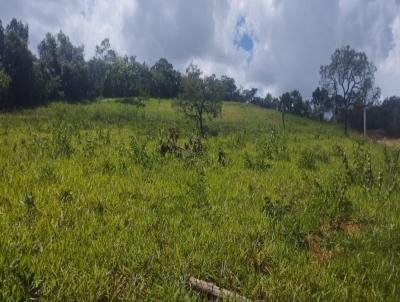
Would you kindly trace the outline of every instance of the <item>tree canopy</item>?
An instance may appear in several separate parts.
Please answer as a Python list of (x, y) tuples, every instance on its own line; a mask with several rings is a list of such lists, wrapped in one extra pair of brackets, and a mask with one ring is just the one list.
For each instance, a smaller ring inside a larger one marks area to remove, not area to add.
[(178, 103), (184, 114), (195, 121), (198, 130), (202, 137), (205, 133), (204, 120), (204, 116), (215, 117), (221, 112), (222, 99), (224, 91), (221, 82), (214, 75), (210, 76), (202, 77), (202, 71), (196, 66), (191, 64), (187, 69), (185, 74), (182, 78), (181, 92), (179, 96)]
[[(191, 65), (183, 76), (166, 58), (161, 58), (151, 66), (143, 62), (139, 62), (135, 56), (122, 55), (113, 49), (110, 39), (106, 38), (96, 46), (94, 56), (86, 60), (84, 46), (73, 44), (68, 36), (61, 31), (55, 34), (47, 33), (38, 46), (37, 56), (28, 48), (29, 36), (29, 26), (13, 18), (6, 26), (0, 21), (0, 110), (10, 110), (34, 106), (57, 100), (71, 102), (102, 97), (136, 97), (179, 98), (178, 103), (187, 116), (193, 117), (201, 134), (205, 133), (204, 116), (214, 117), (221, 109), (221, 100), (248, 103), (263, 107), (282, 111), (283, 122), (287, 113), (320, 120), (330, 116), (336, 122), (343, 122), (345, 134), (349, 125), (353, 128), (367, 130), (367, 116), (369, 116), (368, 128), (375, 129), (378, 125), (392, 134), (397, 132), (398, 97), (394, 96), (380, 103), (381, 90), (375, 84), (375, 73), (377, 69), (373, 63), (369, 61), (365, 53), (357, 51), (346, 45), (335, 50), (328, 65), (320, 66), (320, 85), (314, 91), (310, 100), (304, 99), (298, 90), (285, 91), (278, 99), (268, 92), (264, 97), (260, 95), (260, 90), (254, 87), (242, 87), (237, 85), (234, 78), (224, 75), (218, 78), (214, 75), (204, 76), (196, 66)], [(380, 114), (389, 116), (386, 120)]]
[(331, 57), (331, 63), (328, 65), (321, 66), (320, 72), (321, 76), (321, 86), (327, 90), (335, 102), (334, 115), (340, 113), (343, 115), (344, 125), (344, 131), (347, 135), (348, 125), (348, 120), (349, 112), (357, 101), (358, 97), (364, 97), (367, 91), (373, 89), (374, 76), (376, 71), (376, 68), (373, 63), (369, 62), (365, 53), (356, 51), (349, 46), (346, 46), (336, 50)]

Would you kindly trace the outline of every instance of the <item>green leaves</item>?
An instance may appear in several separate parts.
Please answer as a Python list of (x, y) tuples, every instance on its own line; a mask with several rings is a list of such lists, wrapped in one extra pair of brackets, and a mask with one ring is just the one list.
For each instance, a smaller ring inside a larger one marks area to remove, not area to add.
[(194, 65), (190, 65), (186, 71), (186, 75), (182, 77), (181, 92), (178, 99), (178, 104), (186, 116), (192, 119), (196, 122), (197, 129), (203, 137), (205, 134), (204, 118), (207, 116), (215, 118), (220, 114), (221, 110), (223, 94), (224, 91), (220, 80), (216, 79), (215, 75), (202, 77), (202, 73), (198, 67)]

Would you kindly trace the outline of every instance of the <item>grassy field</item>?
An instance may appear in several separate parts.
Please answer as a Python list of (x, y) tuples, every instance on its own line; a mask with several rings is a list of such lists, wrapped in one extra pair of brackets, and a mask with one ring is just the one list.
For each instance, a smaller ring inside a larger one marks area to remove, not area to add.
[[(57, 103), (41, 108), (0, 116), (0, 301), (13, 301), (39, 298), (43, 301), (107, 301), (126, 300), (187, 301), (208, 299), (187, 286), (190, 275), (209, 281), (254, 300), (341, 301), (345, 300), (396, 301), (400, 294), (400, 163), (397, 151), (362, 139), (354, 134), (346, 138), (339, 127), (288, 116), (286, 132), (281, 131), (280, 113), (243, 104), (225, 103), (221, 118), (207, 123), (209, 136), (200, 144), (194, 139), (192, 126), (168, 100), (149, 100), (141, 110), (128, 103), (110, 100), (76, 105)], [(160, 145), (175, 146), (164, 157), (160, 152)]]

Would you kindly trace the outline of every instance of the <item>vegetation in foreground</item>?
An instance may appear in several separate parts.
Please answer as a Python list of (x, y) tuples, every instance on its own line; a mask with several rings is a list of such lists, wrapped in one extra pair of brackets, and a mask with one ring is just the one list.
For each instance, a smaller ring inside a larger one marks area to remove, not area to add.
[(208, 123), (208, 138), (200, 141), (193, 135), (193, 127), (168, 100), (151, 100), (141, 109), (127, 101), (116, 100), (76, 105), (56, 103), (38, 109), (0, 115), (0, 231), (0, 300), (9, 301), (28, 300), (57, 301), (76, 300), (96, 301), (137, 300), (203, 300), (207, 298), (189, 288), (187, 282), (190, 276), (206, 280), (254, 300), (388, 300), (398, 300), (400, 289), (399, 152), (355, 137), (343, 137), (340, 128), (291, 116), (287, 116), (285, 134), (281, 130), (280, 113), (243, 104), (227, 103), (223, 105), (221, 118)]

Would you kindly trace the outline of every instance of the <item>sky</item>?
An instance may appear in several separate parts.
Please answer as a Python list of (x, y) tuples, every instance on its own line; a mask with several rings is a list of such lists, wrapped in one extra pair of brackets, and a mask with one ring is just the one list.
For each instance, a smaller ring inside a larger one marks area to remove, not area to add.
[(30, 25), (30, 47), (35, 53), (38, 44), (47, 32), (56, 33), (61, 30), (69, 36), (74, 44), (85, 46), (86, 57), (90, 58), (94, 53), (95, 46), (105, 38), (110, 38), (112, 47), (120, 54), (135, 55), (138, 61), (152, 64), (162, 57), (167, 58), (179, 70), (183, 72), (190, 62), (198, 65), (206, 74), (227, 75), (235, 78), (238, 86), (258, 88), (261, 96), (269, 92), (276, 96), (286, 91), (297, 89), (308, 99), (319, 83), (319, 67), (329, 63), (331, 55), (335, 49), (348, 44), (357, 50), (365, 52), (370, 60), (374, 62), (378, 69), (376, 76), (377, 84), (381, 87), (383, 96), (400, 95), (400, 0), (34, 0), (0, 0), (0, 18), (5, 25), (14, 17)]

